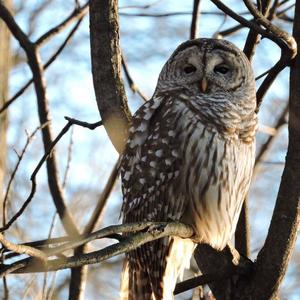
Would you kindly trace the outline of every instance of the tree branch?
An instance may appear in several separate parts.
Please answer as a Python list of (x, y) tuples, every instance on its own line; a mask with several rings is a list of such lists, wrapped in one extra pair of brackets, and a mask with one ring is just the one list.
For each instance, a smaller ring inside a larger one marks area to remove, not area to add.
[[(176, 222), (168, 223), (164, 222), (160, 223), (150, 222), (142, 222), (138, 223), (126, 224), (112, 226), (101, 230), (78, 242), (76, 241), (68, 245), (74, 247), (88, 242), (97, 238), (101, 238), (119, 232), (134, 232), (138, 230), (143, 230), (143, 232), (139, 232), (128, 236), (120, 242), (112, 245), (100, 250), (77, 256), (73, 256), (61, 259), (55, 259), (49, 260), (44, 264), (37, 264), (35, 259), (31, 258), (24, 259), (10, 265), (2, 265), (0, 269), (0, 277), (5, 276), (9, 273), (27, 273), (53, 271), (69, 268), (76, 268), (85, 265), (98, 263), (120, 254), (130, 251), (146, 243), (168, 236), (178, 236), (182, 238), (190, 238), (194, 233), (191, 227), (181, 223)], [(49, 256), (55, 254), (53, 252), (65, 250), (69, 247), (62, 246), (45, 253)]]
[(190, 31), (190, 39), (195, 39), (197, 36), (197, 31), (199, 15), (200, 4), (200, 0), (194, 0), (193, 9), (192, 19)]
[[(4, 226), (0, 228), (0, 232), (2, 232), (8, 229), (22, 214), (33, 198), (34, 195), (36, 190), (36, 177), (40, 169), (44, 163), (46, 161), (50, 159), (53, 154), (54, 148), (61, 138), (65, 135), (72, 125), (76, 124), (89, 129), (93, 130), (97, 127), (103, 125), (101, 121), (94, 123), (81, 122), (81, 121), (71, 118), (65, 117), (68, 121), (68, 122), (63, 128), (56, 138), (54, 140), (49, 147), (47, 151), (40, 160), (30, 177), (31, 183), (32, 181), (31, 191), (28, 197), (23, 204), (19, 210)], [(46, 123), (42, 128), (48, 125)]]
[(43, 252), (38, 249), (29, 246), (23, 245), (18, 245), (13, 243), (9, 241), (0, 233), (0, 243), (6, 248), (17, 253), (22, 254), (26, 254), (30, 256), (38, 258), (44, 261), (48, 258), (47, 257)]
[(118, 2), (117, 0), (90, 0), (90, 24), (91, 46), (92, 69), (94, 86), (98, 108), (106, 130), (111, 141), (119, 153), (121, 153), (127, 139), (128, 129), (131, 119), (131, 115), (127, 104), (127, 100), (123, 84), (120, 76), (121, 64), (121, 56), (119, 44)]
[(142, 99), (143, 101), (147, 101), (148, 100), (147, 98), (140, 90), (133, 80), (129, 72), (128, 66), (123, 54), (122, 52), (122, 58), (121, 56), (122, 61), (122, 65), (124, 72), (126, 78), (129, 86), (133, 93), (137, 93)]
[[(300, 179), (300, 125), (300, 110), (299, 106), (300, 92), (299, 80), (300, 72), (300, 56), (298, 55), (291, 66), (290, 79), (289, 123), (289, 142), (286, 160), (286, 164), (284, 169), (277, 199), (266, 241), (257, 258), (257, 270), (254, 280), (254, 293), (253, 298), (270, 299), (276, 296), (280, 284), (286, 271), (297, 236), (298, 229), (300, 224), (300, 187), (299, 183)], [(293, 33), (295, 39), (298, 44), (300, 43), (300, 15), (296, 12), (295, 17)], [(300, 12), (300, 1), (297, 0), (295, 11)]]
[[(0, 2), (0, 16), (6, 24), (15, 38), (17, 39), (27, 56), (29, 66), (32, 72), (37, 100), (38, 111), (40, 122), (40, 124), (45, 124), (51, 119), (46, 92), (45, 79), (43, 75), (43, 68), (41, 65), (41, 61), (40, 56), (36, 47), (17, 24), (11, 14), (2, 2)], [(55, 205), (61, 220), (66, 231), (71, 235), (78, 235), (78, 231), (72, 218), (66, 206), (61, 186), (59, 181), (56, 157), (54, 150), (47, 161), (47, 172), (49, 188)], [(42, 129), (42, 136), (45, 153), (47, 153), (51, 146), (53, 140), (52, 135), (52, 129), (50, 123)]]
[(75, 7), (74, 11), (64, 20), (56, 26), (49, 30), (44, 34), (37, 39), (35, 43), (37, 47), (41, 46), (54, 36), (64, 30), (68, 25), (77, 20), (81, 19), (88, 13), (89, 0), (86, 4), (81, 7)]

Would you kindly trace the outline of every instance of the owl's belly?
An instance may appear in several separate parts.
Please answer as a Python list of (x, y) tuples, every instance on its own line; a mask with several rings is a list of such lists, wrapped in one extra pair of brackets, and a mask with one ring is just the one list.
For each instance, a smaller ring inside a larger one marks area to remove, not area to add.
[(185, 160), (183, 174), (181, 185), (184, 192), (181, 197), (187, 197), (186, 200), (187, 205), (184, 214), (181, 219), (184, 223), (190, 224), (195, 230), (195, 241), (207, 243), (217, 249), (223, 249), (234, 233), (244, 199), (249, 189), (250, 181), (252, 173), (254, 152), (254, 145), (247, 145), (237, 140), (222, 139), (218, 133), (205, 130), (201, 135), (196, 133), (193, 139), (193, 134), (186, 145)]

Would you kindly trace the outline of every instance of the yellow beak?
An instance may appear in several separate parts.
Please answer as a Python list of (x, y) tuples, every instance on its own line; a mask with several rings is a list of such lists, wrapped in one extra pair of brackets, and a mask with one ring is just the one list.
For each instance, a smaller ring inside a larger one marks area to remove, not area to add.
[(200, 82), (200, 88), (201, 92), (205, 93), (207, 89), (208, 85), (207, 81), (205, 77), (203, 77), (203, 78)]

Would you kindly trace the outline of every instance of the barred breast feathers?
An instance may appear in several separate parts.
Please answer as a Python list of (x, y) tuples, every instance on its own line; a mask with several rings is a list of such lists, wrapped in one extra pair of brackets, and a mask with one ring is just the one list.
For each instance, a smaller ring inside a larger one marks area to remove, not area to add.
[[(218, 249), (223, 249), (231, 237), (235, 228), (243, 201), (249, 188), (254, 160), (255, 141), (254, 136), (257, 121), (255, 113), (247, 124), (250, 130), (245, 130), (241, 138), (241, 117), (233, 110), (226, 116), (231, 119), (232, 130), (228, 129), (225, 117), (223, 123), (213, 124), (213, 114), (205, 114), (205, 109), (200, 110), (199, 114), (195, 114), (198, 103), (193, 105), (193, 101), (182, 100), (173, 104), (183, 114), (177, 128), (181, 132), (180, 136), (184, 161), (180, 171), (181, 177), (186, 179), (181, 183), (182, 194), (188, 196), (189, 205), (182, 218), (183, 222), (192, 225), (197, 235), (195, 239), (199, 242), (206, 242)], [(246, 160), (242, 158), (250, 157)]]

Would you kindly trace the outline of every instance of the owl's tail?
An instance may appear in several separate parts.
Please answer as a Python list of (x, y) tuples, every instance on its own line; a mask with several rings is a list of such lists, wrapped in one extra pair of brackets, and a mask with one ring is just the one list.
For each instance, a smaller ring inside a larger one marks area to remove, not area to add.
[[(150, 252), (152, 257), (147, 257), (138, 268), (136, 264), (130, 263), (126, 258), (123, 268), (121, 288), (121, 300), (173, 300), (173, 292), (178, 278), (179, 276), (181, 281), (185, 269), (190, 267), (190, 260), (195, 248), (195, 244), (189, 239), (170, 238), (171, 241), (166, 244), (167, 238), (156, 241), (151, 243), (152, 249), (157, 251), (150, 251), (147, 248), (146, 251)], [(160, 256), (160, 254), (165, 252), (167, 255)], [(168, 250), (167, 252), (163, 251), (166, 246)], [(145, 246), (149, 247), (150, 243)]]
[(150, 300), (155, 299), (152, 295), (152, 291), (150, 281), (147, 273), (140, 269), (133, 268), (130, 264), (127, 258), (124, 261), (121, 281), (120, 298), (122, 300)]

